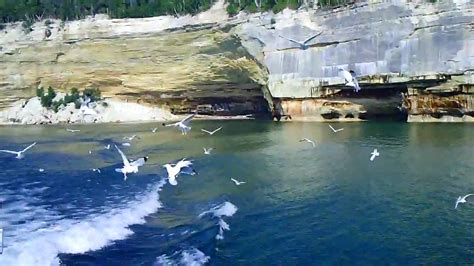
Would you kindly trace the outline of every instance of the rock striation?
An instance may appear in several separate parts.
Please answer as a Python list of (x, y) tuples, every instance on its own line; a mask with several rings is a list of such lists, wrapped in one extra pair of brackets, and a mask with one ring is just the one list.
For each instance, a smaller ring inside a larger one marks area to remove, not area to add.
[[(108, 19), (102, 16), (64, 23), (55, 20), (50, 26), (40, 21), (34, 25), (32, 33), (24, 34), (19, 24), (8, 25), (0, 34), (0, 109), (10, 106), (18, 100), (32, 97), (37, 86), (49, 86), (65, 90), (90, 86), (99, 87), (104, 96), (162, 107), (176, 114), (185, 113), (197, 109), (203, 114), (220, 115), (266, 114), (270, 109), (291, 116), (292, 120), (331, 121), (357, 121), (390, 117), (413, 122), (438, 121), (473, 121), (474, 48), (474, 2), (458, 0), (435, 3), (395, 1), (362, 1), (355, 4), (331, 9), (317, 9), (285, 10), (280, 13), (241, 14), (228, 18), (223, 1), (219, 1), (211, 10), (197, 16), (148, 18), (144, 19)], [(347, 87), (337, 68), (352, 69), (357, 74), (362, 91), (358, 93)], [(303, 45), (296, 44), (312, 36), (316, 36)], [(46, 28), (50, 33), (48, 38), (45, 34)]]
[[(474, 79), (474, 3), (470, 1), (441, 1), (437, 3), (394, 1), (363, 1), (354, 5), (329, 10), (285, 11), (277, 15), (263, 14), (253, 17), (236, 27), (235, 32), (241, 38), (243, 46), (268, 69), (268, 88), (273, 98), (280, 99), (283, 110), (294, 118), (317, 120), (342, 120), (391, 115), (395, 116), (406, 111), (410, 121), (472, 121), (472, 98)], [(363, 93), (353, 94), (350, 87), (344, 87), (344, 79), (337, 73), (339, 68), (355, 70)], [(300, 42), (312, 36), (316, 36), (302, 47), (288, 38)]]

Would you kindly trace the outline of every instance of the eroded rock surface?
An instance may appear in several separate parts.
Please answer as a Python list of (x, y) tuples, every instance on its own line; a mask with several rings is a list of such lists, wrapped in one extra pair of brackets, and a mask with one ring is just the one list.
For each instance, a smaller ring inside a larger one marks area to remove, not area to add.
[[(89, 86), (100, 87), (104, 95), (164, 107), (175, 113), (184, 113), (197, 108), (205, 113), (233, 114), (262, 113), (274, 106), (298, 120), (347, 121), (404, 115), (408, 121), (472, 121), (472, 87), (474, 83), (474, 2), (460, 0), (435, 3), (389, 2), (370, 1), (328, 10), (286, 10), (280, 13), (244, 14), (228, 19), (221, 1), (207, 15), (138, 19), (110, 20), (102, 17), (65, 23), (57, 21), (50, 25), (51, 36), (45, 37), (45, 23), (35, 23), (32, 33), (22, 35), (20, 25), (11, 25), (0, 34), (0, 108), (8, 106), (18, 99), (32, 97), (37, 86), (52, 86), (60, 89), (81, 88)], [(337, 71), (339, 67), (356, 71), (363, 91), (356, 93), (344, 85), (344, 81)], [(293, 39), (301, 42), (311, 36), (315, 36), (302, 47), (287, 39)]]

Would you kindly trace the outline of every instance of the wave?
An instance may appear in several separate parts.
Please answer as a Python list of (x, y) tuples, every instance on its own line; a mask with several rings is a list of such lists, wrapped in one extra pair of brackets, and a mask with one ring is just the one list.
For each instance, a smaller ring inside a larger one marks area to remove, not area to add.
[(58, 254), (62, 253), (77, 254), (98, 250), (110, 244), (115, 241), (124, 239), (134, 233), (129, 229), (129, 225), (145, 223), (145, 217), (157, 211), (161, 206), (158, 193), (166, 182), (162, 181), (155, 185), (143, 195), (135, 197), (136, 199), (128, 203), (123, 207), (111, 209), (104, 213), (93, 216), (80, 220), (63, 220), (57, 219), (47, 222), (43, 221), (31, 222), (22, 226), (21, 231), (9, 233), (9, 227), (5, 227), (5, 234), (11, 237), (5, 237), (4, 242), (5, 246), (3, 254), (0, 257), (0, 265), (60, 265)]
[(224, 231), (229, 230), (230, 230), (230, 226), (221, 218), (224, 216), (230, 217), (232, 216), (237, 212), (238, 208), (233, 204), (229, 202), (225, 202), (223, 203), (218, 205), (200, 214), (199, 219), (208, 214), (211, 214), (218, 219), (217, 225), (219, 226), (219, 232), (216, 236), (216, 239), (220, 240), (224, 239)]
[(161, 266), (165, 265), (168, 266), (175, 265), (194, 266), (198, 266), (203, 265), (209, 262), (210, 257), (205, 254), (197, 248), (192, 247), (191, 249), (185, 250), (179, 252), (175, 252), (174, 254), (170, 256), (164, 255), (158, 256), (154, 266)]

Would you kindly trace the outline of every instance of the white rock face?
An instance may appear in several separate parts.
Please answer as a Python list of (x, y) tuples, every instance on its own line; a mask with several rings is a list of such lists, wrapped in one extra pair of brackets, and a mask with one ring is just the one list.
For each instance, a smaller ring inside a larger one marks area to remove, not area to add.
[[(383, 75), (393, 76), (386, 83), (395, 82), (401, 74), (406, 81), (413, 77), (437, 74), (457, 74), (469, 76), (466, 72), (474, 67), (474, 32), (471, 25), (474, 20), (474, 1), (440, 1), (435, 4), (423, 2), (388, 1), (373, 3), (360, 2), (351, 8), (346, 7), (325, 11), (286, 10), (276, 15), (270, 13), (251, 17), (248, 21), (237, 26), (236, 32), (249, 52), (266, 66), (269, 72), (268, 85), (273, 97), (294, 97), (299, 98), (314, 97), (314, 89), (320, 85), (343, 84), (343, 78), (338, 73), (338, 67), (354, 70), (358, 76)], [(297, 44), (284, 38), (289, 38), (301, 42), (314, 34), (318, 36), (308, 41), (306, 49), (300, 49)]]
[(34, 97), (27, 101), (26, 105), (24, 100), (16, 102), (13, 107), (4, 110), (0, 112), (0, 124), (13, 124), (17, 123), (24, 124), (46, 124), (69, 123), (95, 123), (118, 122), (156, 121), (164, 121), (176, 119), (170, 112), (156, 107), (151, 107), (133, 103), (127, 103), (114, 100), (107, 100), (102, 102), (89, 104), (92, 107), (83, 107), (77, 110), (74, 103), (70, 103), (66, 106), (60, 107), (57, 113), (42, 106), (39, 97)]

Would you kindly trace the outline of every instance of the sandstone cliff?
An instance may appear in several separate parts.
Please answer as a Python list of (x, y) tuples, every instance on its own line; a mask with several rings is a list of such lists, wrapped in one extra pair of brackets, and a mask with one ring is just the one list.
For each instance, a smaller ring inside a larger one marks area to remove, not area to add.
[[(90, 86), (100, 87), (106, 97), (125, 98), (168, 108), (175, 113), (186, 112), (199, 106), (206, 110), (217, 110), (223, 114), (263, 113), (274, 106), (298, 120), (341, 121), (401, 116), (409, 121), (473, 121), (474, 52), (474, 1), (445, 1), (435, 4), (398, 1), (384, 3), (373, 1), (327, 10), (286, 10), (278, 14), (241, 14), (229, 19), (224, 10), (223, 1), (219, 1), (216, 6), (204, 14), (194, 17), (167, 17), (115, 20), (99, 17), (64, 23), (56, 21), (49, 26), (42, 22), (35, 24), (31, 33), (24, 35), (20, 25), (10, 25), (0, 33), (0, 108), (8, 106), (17, 99), (32, 96), (36, 86), (51, 86), (62, 89)], [(357, 93), (352, 91), (338, 74), (337, 67), (356, 70), (363, 91)], [(301, 49), (287, 38), (301, 41), (312, 35), (318, 35)], [(53, 34), (47, 39), (43, 33), (47, 26)]]

